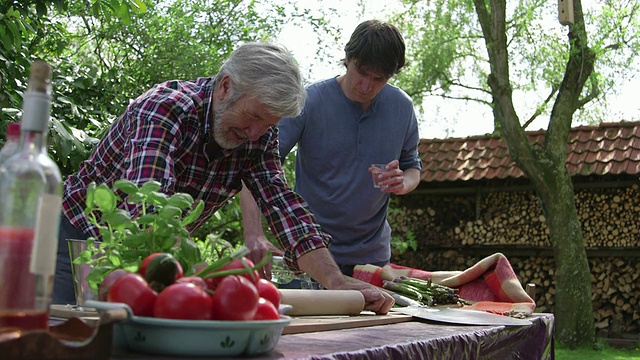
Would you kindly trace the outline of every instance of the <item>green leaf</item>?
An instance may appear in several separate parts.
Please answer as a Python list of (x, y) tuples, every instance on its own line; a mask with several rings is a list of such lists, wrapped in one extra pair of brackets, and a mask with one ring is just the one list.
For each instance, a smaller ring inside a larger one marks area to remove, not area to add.
[(139, 191), (139, 192), (132, 194), (127, 198), (127, 203), (134, 204), (139, 204), (146, 200), (146, 195)]
[(164, 238), (161, 244), (161, 247), (162, 251), (166, 251), (174, 246), (176, 242), (176, 238), (178, 237), (167, 237), (169, 238)]
[(86, 278), (87, 282), (92, 290), (97, 293), (99, 285), (108, 274), (116, 268), (112, 265), (108, 264), (100, 264), (102, 265), (95, 266), (89, 273)]
[(87, 197), (85, 207), (85, 212), (84, 210), (85, 215), (89, 215), (93, 210), (94, 202), (94, 198), (96, 186), (96, 182), (92, 182), (87, 186), (86, 197)]
[(160, 192), (154, 191), (150, 193), (149, 193), (147, 197), (147, 203), (153, 205), (162, 205), (166, 204), (168, 200), (168, 196), (165, 194)]
[(109, 261), (112, 263), (115, 268), (117, 268), (121, 266), (121, 259), (119, 253), (118, 255), (115, 251), (111, 253), (108, 256)]
[(118, 228), (127, 227), (131, 226), (131, 218), (130, 214), (126, 211), (122, 209), (117, 209), (112, 212), (107, 212), (103, 213), (102, 217), (102, 221), (109, 223), (113, 228)]
[(167, 205), (162, 208), (158, 215), (162, 218), (165, 219), (172, 219), (176, 217), (181, 217), (182, 215), (182, 211), (180, 208), (173, 206)]
[(138, 186), (134, 183), (131, 181), (124, 179), (119, 179), (114, 182), (113, 187), (114, 189), (118, 189), (129, 195), (131, 195), (136, 194), (139, 190)]
[(75, 264), (83, 264), (88, 262), (93, 257), (93, 253), (91, 251), (87, 250), (85, 250), (80, 253), (76, 259), (71, 259), (74, 265)]
[[(80, 256), (78, 261), (92, 266), (92, 281), (99, 283), (102, 279), (100, 274), (106, 275), (105, 266), (110, 270), (117, 268), (133, 271), (138, 269), (141, 259), (153, 252), (169, 252), (178, 259), (187, 271), (192, 273), (195, 265), (202, 262), (203, 257), (199, 244), (192, 240), (186, 226), (197, 219), (203, 211), (204, 203), (201, 199), (192, 210), (194, 200), (189, 194), (179, 193), (170, 196), (158, 191), (161, 183), (153, 181), (137, 186), (128, 180), (119, 180), (114, 183), (112, 191), (106, 184), (97, 185), (89, 184), (87, 194), (87, 213), (92, 222), (98, 227), (102, 241), (99, 247), (95, 247)], [(122, 201), (114, 191), (122, 191), (127, 194), (126, 201), (140, 208), (144, 205), (146, 212), (139, 212), (133, 215), (117, 206), (118, 201)], [(219, 245), (214, 244), (215, 237), (207, 237), (209, 260), (213, 260), (218, 252), (222, 257), (223, 251), (218, 251)], [(229, 258), (216, 262), (216, 266), (222, 266)], [(100, 212), (100, 217), (94, 216), (94, 212)], [(177, 247), (177, 239), (181, 240)], [(92, 244), (97, 240), (92, 238)]]
[(156, 221), (157, 216), (154, 214), (146, 214), (138, 217), (137, 220), (138, 224), (143, 225), (150, 225), (155, 223)]
[(146, 196), (149, 196), (152, 192), (156, 192), (157, 191), (161, 188), (161, 184), (159, 182), (155, 181), (149, 181), (145, 183), (140, 187), (140, 192)]
[(133, 0), (133, 4), (134, 3), (137, 5), (139, 13), (140, 12), (146, 12), (147, 8), (146, 4), (141, 0)]
[(185, 227), (189, 224), (198, 219), (204, 209), (204, 203), (201, 199), (195, 209), (190, 212), (183, 220), (181, 225)]
[(102, 237), (103, 242), (107, 244), (111, 244), (112, 243), (114, 238), (112, 233), (105, 227), (101, 227), (100, 229), (100, 233)]
[(97, 205), (98, 209), (104, 213), (107, 212), (113, 212), (117, 205), (117, 199), (114, 193), (110, 190), (106, 184), (100, 184), (95, 190), (94, 199), (94, 203)]
[(166, 205), (170, 205), (175, 206), (181, 209), (185, 209), (191, 207), (194, 201), (193, 197), (191, 195), (184, 193), (176, 193), (170, 197)]
[(193, 240), (182, 238), (180, 245), (181, 254), (184, 259), (186, 259), (189, 264), (196, 264), (201, 261), (201, 257), (200, 250), (197, 244)]
[[(133, 248), (137, 248), (142, 246), (145, 245), (146, 241), (150, 236), (149, 234), (145, 233), (137, 233), (139, 234), (129, 236), (124, 239), (122, 243), (123, 246)], [(153, 249), (148, 249), (149, 253), (151, 253)]]

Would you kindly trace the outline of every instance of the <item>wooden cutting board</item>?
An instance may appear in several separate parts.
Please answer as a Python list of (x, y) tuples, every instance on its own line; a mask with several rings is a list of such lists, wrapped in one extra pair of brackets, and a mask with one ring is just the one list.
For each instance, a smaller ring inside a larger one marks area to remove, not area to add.
[(291, 334), (313, 332), (336, 330), (363, 327), (383, 325), (410, 321), (414, 318), (410, 315), (398, 314), (376, 315), (372, 312), (364, 311), (360, 315), (352, 316), (302, 316), (292, 317), (291, 323), (283, 329), (283, 334)]

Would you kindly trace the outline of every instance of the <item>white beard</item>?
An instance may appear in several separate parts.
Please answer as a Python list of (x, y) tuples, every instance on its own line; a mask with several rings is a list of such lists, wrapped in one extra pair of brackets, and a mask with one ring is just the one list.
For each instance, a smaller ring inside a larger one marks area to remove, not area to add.
[(225, 100), (224, 102), (220, 103), (217, 107), (213, 109), (213, 124), (212, 131), (214, 139), (218, 145), (222, 148), (227, 149), (233, 149), (243, 144), (247, 140), (237, 141), (232, 139), (227, 135), (229, 132), (233, 132), (233, 128), (225, 128), (223, 121), (223, 116), (227, 111), (231, 104)]

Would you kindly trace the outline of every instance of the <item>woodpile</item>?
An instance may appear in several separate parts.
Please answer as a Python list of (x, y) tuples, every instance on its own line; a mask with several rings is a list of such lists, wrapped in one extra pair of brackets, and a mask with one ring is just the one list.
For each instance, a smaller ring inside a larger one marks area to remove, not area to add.
[[(415, 200), (411, 207), (403, 207), (389, 215), (389, 220), (395, 231), (401, 234), (411, 231), (420, 238), (424, 236), (430, 246), (503, 245), (522, 245), (538, 247), (551, 247), (548, 228), (537, 198), (529, 192), (490, 192), (483, 195), (479, 204), (474, 202), (476, 196), (426, 196), (420, 201)], [(617, 248), (636, 247), (640, 245), (640, 193), (637, 183), (627, 188), (601, 189), (596, 193), (592, 188), (575, 192), (577, 212), (580, 219), (587, 248)]]
[[(522, 191), (502, 192), (494, 191), (479, 194), (433, 195), (406, 196), (398, 203), (394, 203), (394, 210), (388, 215), (394, 236), (403, 238), (409, 231), (418, 241), (418, 251), (394, 255), (393, 262), (432, 271), (443, 270), (464, 270), (481, 259), (472, 250), (487, 247), (506, 254), (522, 284), (533, 283), (537, 286), (537, 312), (553, 312), (555, 288), (554, 265), (548, 228), (537, 198), (532, 192)], [(581, 222), (592, 274), (592, 287), (594, 318), (599, 336), (618, 337), (623, 333), (640, 333), (640, 264), (638, 252), (640, 245), (640, 191), (637, 183), (628, 187), (608, 188), (584, 188), (577, 190), (575, 196), (578, 215)], [(532, 256), (510, 257), (508, 249), (532, 249)], [(546, 250), (547, 256), (534, 255), (535, 249)], [(628, 249), (636, 252), (629, 255)]]
[(608, 332), (608, 337), (615, 337), (619, 338), (622, 333), (640, 333), (640, 304), (638, 300), (640, 296), (640, 262), (633, 258), (598, 258), (590, 261), (592, 272), (592, 297), (596, 327), (601, 332)]
[(638, 185), (634, 185), (625, 189), (606, 189), (596, 193), (585, 191), (576, 192), (576, 203), (579, 204), (578, 213), (588, 247), (635, 247), (639, 246), (640, 230), (639, 218), (640, 214), (640, 207)]

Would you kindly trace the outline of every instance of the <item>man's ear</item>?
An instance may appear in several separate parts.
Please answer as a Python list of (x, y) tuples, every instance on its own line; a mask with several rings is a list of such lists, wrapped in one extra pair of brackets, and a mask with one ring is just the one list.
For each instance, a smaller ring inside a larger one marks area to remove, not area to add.
[(227, 75), (223, 75), (223, 76), (217, 86), (214, 93), (215, 97), (220, 101), (224, 100), (230, 95), (231, 91), (231, 78)]

